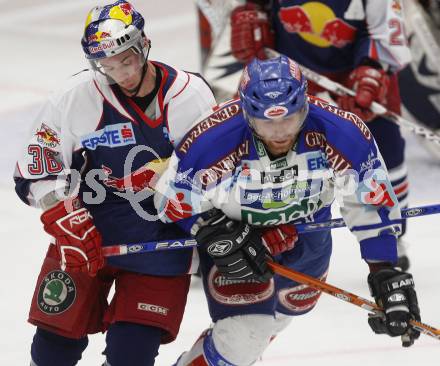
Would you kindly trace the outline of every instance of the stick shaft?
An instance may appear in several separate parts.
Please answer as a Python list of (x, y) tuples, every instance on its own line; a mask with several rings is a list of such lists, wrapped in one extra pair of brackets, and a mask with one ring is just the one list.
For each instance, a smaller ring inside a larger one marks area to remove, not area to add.
[[(178, 239), (175, 239), (127, 244), (107, 246), (103, 247), (102, 249), (105, 256), (127, 255), (128, 254), (143, 253), (161, 250), (171, 250), (187, 248), (197, 246), (196, 240), (191, 238), (182, 238)], [(298, 233), (303, 233), (314, 232), (333, 229), (347, 226), (342, 218), (327, 220), (329, 221), (300, 224), (295, 225), (297, 229)], [(440, 204), (434, 204), (436, 205), (423, 206), (404, 209), (401, 211), (403, 219), (440, 213)], [(396, 220), (395, 223), (399, 223), (403, 220)]]
[[(362, 308), (368, 311), (379, 312), (383, 312), (383, 309), (373, 302), (324, 282), (315, 278), (298, 272), (274, 262), (268, 262), (269, 267), (277, 274), (299, 283), (304, 284), (317, 289), (341, 300), (352, 304)], [(410, 321), (411, 326), (422, 333), (437, 339), (440, 340), (440, 330), (424, 323), (413, 320)]]

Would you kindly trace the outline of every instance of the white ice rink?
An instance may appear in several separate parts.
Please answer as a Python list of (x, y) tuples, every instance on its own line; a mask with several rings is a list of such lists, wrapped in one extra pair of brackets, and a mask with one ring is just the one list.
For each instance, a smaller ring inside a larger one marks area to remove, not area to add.
[[(0, 87), (0, 230), (1, 253), (0, 260), (0, 366), (29, 365), (29, 351), (34, 328), (26, 322), (28, 309), (36, 280), (48, 241), (39, 221), (39, 212), (24, 205), (15, 195), (11, 177), (17, 154), (37, 108), (47, 95), (70, 75), (86, 67), (80, 46), (80, 39), (86, 12), (97, 3), (91, 0), (0, 0), (0, 48), (1, 52)], [(315, 366), (330, 365), (395, 366), (440, 365), (440, 341), (424, 336), (410, 349), (401, 348), (397, 339), (373, 335), (367, 324), (367, 312), (323, 294), (314, 311), (293, 321), (290, 327), (273, 342), (258, 365), (271, 366)], [(150, 57), (187, 70), (199, 70), (198, 59), (196, 21), (193, 3), (189, 0), (144, 1), (132, 0), (134, 4), (146, 17), (146, 31), (153, 45)], [(407, 239), (411, 244), (410, 253), (423, 321), (440, 328), (440, 215), (435, 215), (411, 220)], [(329, 283), (368, 298), (366, 282), (367, 268), (360, 258), (357, 242), (346, 229), (334, 230), (334, 252), (328, 278)], [(429, 156), (413, 136), (408, 136), (408, 158), (411, 189), (411, 205), (440, 203), (440, 163)], [(174, 343), (161, 348), (156, 364), (160, 366), (171, 365), (182, 351), (188, 348), (210, 322), (202, 290), (196, 283), (192, 288), (179, 337)], [(99, 366), (103, 361), (104, 336), (99, 334), (92, 337), (80, 365)]]

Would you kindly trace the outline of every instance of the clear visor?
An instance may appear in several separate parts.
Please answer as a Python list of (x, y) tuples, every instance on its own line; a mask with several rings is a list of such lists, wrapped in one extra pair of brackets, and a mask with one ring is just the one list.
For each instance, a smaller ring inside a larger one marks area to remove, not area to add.
[(144, 64), (147, 60), (142, 51), (140, 53), (133, 47), (117, 55), (97, 60), (90, 60), (92, 66), (95, 71), (97, 79), (102, 83), (109, 84), (117, 84), (129, 90), (136, 88), (142, 77)]
[(257, 135), (264, 140), (280, 141), (290, 139), (296, 136), (302, 127), (308, 111), (308, 104), (306, 103), (304, 107), (298, 111), (289, 115), (283, 117), (272, 119), (264, 119), (248, 117), (251, 126)]

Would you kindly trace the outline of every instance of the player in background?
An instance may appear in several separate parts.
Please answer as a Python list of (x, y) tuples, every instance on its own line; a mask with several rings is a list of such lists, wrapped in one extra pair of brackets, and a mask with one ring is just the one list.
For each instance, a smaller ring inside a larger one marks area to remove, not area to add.
[[(403, 0), (405, 28), (412, 57), (411, 63), (399, 73), (399, 84), (404, 114), (408, 114), (409, 118), (435, 131), (440, 132), (440, 66), (439, 62), (440, 56), (440, 0)], [(420, 137), (418, 142), (428, 150), (434, 157), (437, 163), (440, 158), (440, 147)]]
[[(44, 104), (17, 164), (14, 176), (17, 193), (25, 203), (43, 210), (41, 218), (45, 231), (53, 237), (38, 278), (28, 320), (37, 327), (31, 348), (32, 366), (69, 366), (76, 365), (88, 343), (87, 335), (106, 330), (105, 366), (153, 366), (160, 344), (174, 341), (178, 332), (185, 306), (190, 277), (197, 262), (191, 250), (104, 259), (101, 246), (180, 237), (185, 234), (175, 225), (166, 225), (157, 219), (150, 188), (187, 128), (206, 111), (211, 111), (216, 102), (207, 84), (197, 75), (175, 69), (165, 64), (148, 59), (151, 44), (144, 32), (144, 18), (127, 1), (118, 1), (108, 5), (95, 7), (88, 13), (81, 43), (91, 68), (75, 75)], [(114, 282), (116, 292), (108, 305), (107, 295)], [(81, 178), (78, 192), (73, 192), (79, 174)]]
[[(402, 3), (398, 0), (347, 0), (321, 1), (287, 0), (280, 1), (260, 0), (249, 0), (233, 9), (230, 16), (231, 30), (231, 51), (237, 60), (245, 64), (255, 57), (265, 58), (264, 47), (270, 47), (292, 58), (299, 63), (355, 90), (356, 97), (333, 97), (340, 107), (355, 113), (367, 123), (376, 140), (389, 171), (391, 182), (402, 207), (407, 207), (408, 184), (404, 153), (405, 143), (398, 126), (382, 117), (375, 115), (368, 109), (372, 102), (377, 101), (396, 113), (400, 113), (400, 100), (396, 73), (408, 64), (411, 58), (405, 37), (402, 19)], [(401, 238), (398, 242), (399, 256), (399, 265), (404, 269), (409, 268), (409, 261), (406, 251), (406, 244)], [(310, 82), (309, 93), (315, 95), (324, 91), (316, 85)]]
[(279, 58), (263, 61), (255, 59), (244, 69), (239, 88), (239, 99), (226, 102), (212, 114), (195, 125), (177, 145), (168, 167), (156, 185), (155, 203), (165, 222), (176, 222), (189, 233), (193, 234), (199, 243), (202, 278), (213, 326), (202, 333), (192, 348), (181, 356), (175, 365), (224, 365), (249, 366), (257, 361), (272, 338), (289, 324), (294, 316), (302, 315), (313, 309), (320, 295), (320, 291), (272, 274), (267, 266), (267, 259), (271, 257), (284, 265), (306, 274), (325, 280), (329, 267), (332, 244), (330, 231), (298, 234), (293, 224), (326, 220), (331, 217), (331, 205), (337, 195), (344, 221), (360, 243), (361, 256), (369, 265), (368, 283), (373, 297), (384, 309), (385, 317), (370, 317), (368, 322), (375, 333), (402, 337), (402, 346), (411, 346), (420, 333), (408, 327), (410, 319), (421, 319), (412, 275), (393, 267), (397, 260), (397, 236), (402, 227), (395, 220), (401, 217), (398, 201), (393, 191), (386, 167), (371, 133), (359, 117), (306, 94), (307, 84), (297, 64), (285, 56)]

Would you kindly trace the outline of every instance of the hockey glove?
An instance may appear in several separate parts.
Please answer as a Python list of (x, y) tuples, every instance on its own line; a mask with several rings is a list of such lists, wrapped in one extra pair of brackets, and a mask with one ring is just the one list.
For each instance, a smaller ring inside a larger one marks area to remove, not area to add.
[(267, 259), (271, 259), (270, 255), (267, 249), (263, 244), (259, 231), (252, 228), (249, 224), (242, 222), (229, 219), (222, 212), (211, 219), (208, 225), (204, 226), (197, 232), (196, 237), (197, 241), (213, 260), (219, 272), (229, 279), (242, 280), (255, 280), (261, 282), (267, 282), (273, 275), (267, 264)]
[(420, 321), (420, 313), (412, 275), (408, 273), (397, 270), (389, 266), (389, 268), (384, 268), (369, 274), (368, 279), (371, 294), (379, 306), (383, 307), (384, 315), (370, 315), (368, 322), (373, 331), (377, 334), (387, 334), (393, 337), (398, 336), (402, 336), (402, 347), (410, 347), (421, 334), (411, 327), (409, 321), (412, 319)]
[(248, 3), (245, 5), (236, 7), (231, 14), (231, 50), (234, 57), (239, 61), (243, 63), (248, 63), (252, 58), (256, 57), (265, 59), (264, 47), (274, 48), (274, 37), (267, 14), (256, 4)]
[(290, 224), (283, 224), (278, 226), (265, 229), (263, 229), (262, 233), (262, 237), (263, 243), (268, 249), (272, 256), (276, 256), (286, 251), (293, 249), (295, 244), (298, 239), (298, 234), (296, 229), (294, 225)]
[(104, 266), (104, 259), (101, 250), (102, 239), (93, 222), (92, 217), (87, 209), (82, 206), (81, 201), (77, 198), (72, 199), (60, 202), (55, 206), (44, 212), (41, 216), (41, 220), (44, 225), (44, 230), (55, 238), (55, 244), (59, 255), (61, 259), (61, 269), (74, 272), (76, 271), (85, 272), (94, 277), (98, 270)]
[(374, 100), (375, 101), (385, 105), (387, 99), (387, 94), (390, 82), (390, 78), (383, 70), (368, 66), (360, 66), (350, 73), (348, 78), (347, 87), (354, 90), (356, 93), (355, 97), (346, 95), (338, 98), (337, 101), (338, 105), (343, 109), (354, 113), (360, 117), (363, 121), (368, 122), (375, 118), (376, 115), (369, 109)]

